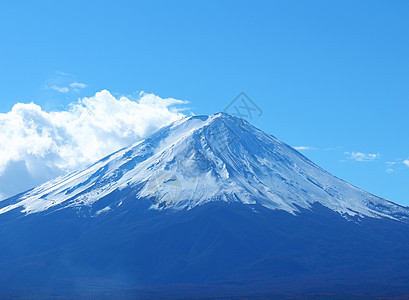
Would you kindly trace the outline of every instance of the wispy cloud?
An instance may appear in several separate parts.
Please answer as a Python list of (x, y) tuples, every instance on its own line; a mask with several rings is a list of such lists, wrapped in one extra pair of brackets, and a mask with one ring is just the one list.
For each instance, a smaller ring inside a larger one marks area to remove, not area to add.
[(56, 71), (56, 74), (66, 77), (76, 78), (75, 77), (75, 75), (65, 72), (61, 71)]
[(70, 89), (67, 87), (62, 87), (55, 85), (50, 85), (52, 86), (48, 86), (45, 88), (52, 90), (62, 93), (68, 93)]
[(345, 152), (343, 153), (349, 157), (347, 158), (360, 162), (367, 162), (372, 161), (380, 157), (380, 155), (378, 154), (371, 153), (353, 152)]
[(339, 151), (344, 147), (342, 146), (331, 147), (319, 148), (311, 146), (294, 146), (293, 148), (300, 151), (301, 150), (310, 150), (327, 151)]
[(385, 172), (391, 173), (397, 171), (401, 171), (407, 167), (409, 167), (409, 159), (404, 160), (400, 158), (398, 158), (394, 161), (389, 161), (385, 162), (386, 168)]
[(315, 148), (310, 146), (296, 146), (292, 148), (295, 148), (293, 149), (300, 150), (315, 150)]
[(75, 76), (71, 74), (59, 71), (57, 71), (53, 77), (48, 80), (48, 84), (45, 85), (45, 89), (52, 90), (61, 93), (75, 92), (79, 92), (83, 89), (87, 87), (87, 84), (80, 82), (77, 81)]
[(53, 90), (62, 93), (67, 93), (71, 91), (76, 92), (78, 92), (88, 86), (84, 83), (74, 82), (69, 84), (67, 85), (69, 86), (60, 86), (56, 85), (46, 86), (46, 89)]
[(72, 82), (74, 83), (70, 83), (69, 86), (72, 88), (77, 88), (82, 89), (88, 86), (84, 83), (76, 82)]
[(386, 163), (385, 161), (386, 167), (385, 171), (388, 173), (393, 173), (395, 171), (394, 168), (396, 166), (397, 162), (393, 161), (387, 161)]

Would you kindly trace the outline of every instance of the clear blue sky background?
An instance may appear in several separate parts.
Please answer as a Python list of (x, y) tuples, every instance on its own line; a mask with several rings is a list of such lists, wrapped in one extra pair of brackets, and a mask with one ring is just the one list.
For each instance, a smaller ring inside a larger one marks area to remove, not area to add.
[[(397, 202), (409, 205), (409, 168), (401, 162), (409, 157), (408, 118), (409, 112), (409, 1), (9, 1), (0, 3), (0, 112), (8, 112), (17, 101), (38, 103), (48, 110), (60, 110), (78, 97), (89, 96), (102, 89), (107, 89), (114, 94), (131, 94), (142, 90), (166, 97), (189, 100), (191, 109), (195, 114), (210, 114), (223, 110), (240, 91), (245, 91), (263, 111), (263, 115), (252, 120), (253, 124), (293, 146), (309, 146), (314, 149), (301, 151), (319, 165), (337, 176), (373, 193)], [(88, 87), (76, 94), (61, 94), (43, 88), (47, 85), (60, 83), (66, 79), (56, 71), (71, 74), (77, 81), (86, 83)], [(352, 159), (344, 152), (357, 152), (379, 154), (379, 158), (363, 162)], [(392, 166), (386, 162), (394, 162), (393, 171), (385, 172)]]

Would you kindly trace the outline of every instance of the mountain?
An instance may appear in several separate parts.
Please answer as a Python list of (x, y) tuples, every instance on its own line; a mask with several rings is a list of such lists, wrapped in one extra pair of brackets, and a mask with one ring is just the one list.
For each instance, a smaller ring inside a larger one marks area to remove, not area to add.
[(154, 298), (233, 297), (327, 297), (348, 297), (409, 296), (409, 208), (372, 195), (326, 172), (291, 147), (254, 127), (244, 120), (222, 113), (213, 115), (186, 117), (160, 130), (149, 138), (114, 153), (83, 169), (55, 179), (24, 193), (0, 202), (0, 273), (0, 295), (4, 297), (59, 297)]
[(72, 207), (82, 210), (86, 207), (93, 214), (104, 213), (122, 205), (120, 199), (96, 211), (101, 199), (119, 191), (123, 193), (136, 192), (136, 199), (150, 199), (150, 209), (163, 210), (169, 209), (176, 210), (191, 209), (209, 202), (217, 201), (236, 202), (248, 205), (261, 205), (270, 209), (284, 210), (295, 215), (301, 208), (310, 209), (312, 204), (318, 203), (348, 218), (354, 216), (363, 217), (388, 218), (406, 220), (409, 214), (409, 209), (369, 194), (327, 173), (289, 146), (255, 128), (242, 119), (235, 118), (223, 113), (210, 116), (196, 116), (183, 119), (161, 130), (150, 138), (115, 153), (84, 169), (53, 180), (9, 201), (3, 202), (0, 214), (20, 208), (22, 213), (29, 214)]

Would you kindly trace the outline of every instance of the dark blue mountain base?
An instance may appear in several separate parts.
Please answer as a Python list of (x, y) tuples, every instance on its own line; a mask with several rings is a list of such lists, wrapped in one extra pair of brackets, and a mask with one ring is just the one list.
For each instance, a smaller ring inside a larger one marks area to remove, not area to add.
[(253, 206), (230, 203), (214, 202), (191, 209), (174, 212), (147, 210), (148, 204), (141, 201), (128, 201), (103, 217), (90, 217), (85, 209), (80, 213), (73, 209), (66, 209), (47, 214), (35, 214), (24, 216), (17, 212), (11, 212), (2, 216), (0, 239), (8, 242), (0, 244), (0, 297), (46, 297), (65, 296), (79, 298), (97, 297), (148, 298), (193, 298), (197, 296), (233, 298), (237, 296), (280, 298), (285, 296), (320, 299), (341, 297), (409, 296), (409, 224), (386, 219), (365, 218), (361, 220), (347, 220), (329, 209), (317, 204), (310, 210), (304, 210), (297, 216), (278, 210), (270, 210), (258, 205)]

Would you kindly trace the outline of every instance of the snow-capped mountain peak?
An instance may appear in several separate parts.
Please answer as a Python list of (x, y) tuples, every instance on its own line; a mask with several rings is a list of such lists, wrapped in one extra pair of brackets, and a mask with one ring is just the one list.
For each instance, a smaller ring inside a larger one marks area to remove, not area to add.
[(116, 152), (81, 170), (52, 180), (23, 194), (1, 202), (0, 214), (17, 209), (27, 214), (66, 208), (91, 207), (106, 197), (114, 193), (119, 195), (105, 207), (97, 211), (94, 215), (100, 215), (116, 208), (126, 201), (149, 201), (151, 209), (162, 210), (176, 210), (189, 209), (214, 201), (236, 202), (248, 205), (261, 205), (267, 208), (283, 210), (296, 215), (301, 209), (309, 209), (316, 202), (345, 216), (354, 216), (385, 217), (397, 219), (406, 219), (409, 213), (409, 209), (367, 193), (333, 176), (317, 166), (295, 150), (272, 136), (257, 129), (244, 120), (222, 113), (218, 113), (210, 116), (199, 116), (185, 117), (160, 130), (149, 138)]

